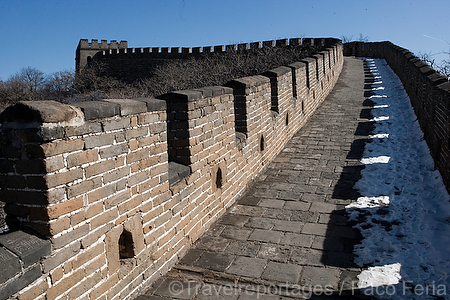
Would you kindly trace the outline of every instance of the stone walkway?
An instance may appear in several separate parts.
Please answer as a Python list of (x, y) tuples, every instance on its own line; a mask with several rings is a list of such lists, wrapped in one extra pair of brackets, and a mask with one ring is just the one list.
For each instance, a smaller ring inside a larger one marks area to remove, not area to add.
[(359, 177), (363, 165), (359, 162), (372, 127), (369, 100), (365, 100), (365, 87), (370, 89), (370, 77), (365, 77), (363, 60), (345, 57), (344, 68), (337, 85), (307, 124), (295, 135), (282, 152), (252, 184), (244, 195), (207, 231), (170, 272), (151, 286), (144, 295), (139, 296), (136, 300), (189, 299), (343, 299), (369, 299), (356, 291), (357, 276), (362, 270), (353, 263), (353, 246), (361, 237), (347, 221), (344, 206), (356, 200), (360, 194), (352, 187)]

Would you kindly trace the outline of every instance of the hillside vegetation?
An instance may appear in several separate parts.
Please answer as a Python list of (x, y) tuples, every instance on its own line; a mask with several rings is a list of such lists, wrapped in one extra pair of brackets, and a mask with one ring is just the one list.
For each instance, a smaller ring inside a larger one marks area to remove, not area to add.
[(0, 81), (0, 111), (7, 107), (19, 101), (38, 100), (54, 100), (66, 103), (81, 101), (89, 101), (110, 98), (124, 98), (153, 97), (177, 90), (192, 89), (207, 86), (222, 85), (233, 79), (248, 76), (252, 76), (283, 65), (288, 65), (314, 54), (321, 49), (316, 47), (289, 46), (285, 47), (274, 47), (242, 51), (234, 51), (217, 54), (213, 53), (182, 59), (167, 60), (160, 64), (153, 70), (154, 76), (147, 78), (143, 78), (131, 83), (127, 83), (117, 78), (110, 76), (104, 76), (106, 66), (103, 62), (95, 63), (77, 75), (74, 71), (61, 71), (45, 76), (43, 72), (30, 67), (22, 69), (16, 74), (5, 81)]

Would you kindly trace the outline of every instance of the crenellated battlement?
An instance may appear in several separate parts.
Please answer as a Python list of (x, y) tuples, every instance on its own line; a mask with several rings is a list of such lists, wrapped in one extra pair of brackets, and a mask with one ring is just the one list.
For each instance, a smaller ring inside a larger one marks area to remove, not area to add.
[(78, 72), (87, 66), (94, 58), (99, 52), (104, 51), (110, 50), (127, 49), (128, 45), (127, 41), (120, 41), (119, 43), (115, 40), (111, 40), (109, 44), (107, 40), (103, 40), (99, 43), (97, 39), (93, 39), (90, 43), (88, 39), (81, 39), (76, 50), (76, 68), (77, 72)]
[[(112, 59), (116, 70), (122, 64), (126, 64), (126, 69), (131, 70), (135, 77), (145, 77), (150, 76), (141, 70), (145, 69), (148, 70), (153, 65), (161, 60), (168, 59), (181, 59), (208, 54), (217, 54), (246, 51), (257, 51), (263, 49), (282, 47), (327, 47), (339, 41), (333, 38), (293, 38), (289, 39), (283, 39), (237, 44), (209, 46), (195, 47), (156, 47), (128, 48), (127, 40), (119, 43), (112, 41), (108, 44), (106, 40), (102, 40), (99, 44), (98, 40), (94, 40), (90, 43), (85, 39), (80, 40), (77, 50), (76, 57), (76, 70), (80, 71), (88, 65), (92, 61), (101, 61), (106, 64)], [(132, 65), (136, 65), (135, 69)]]
[(111, 40), (109, 44), (107, 40), (101, 40), (100, 44), (97, 39), (92, 39), (90, 43), (88, 39), (81, 39), (79, 43), (78, 48), (83, 49), (96, 49), (94, 50), (101, 49), (121, 49), (129, 47), (127, 41), (120, 41), (119, 43), (115, 40)]
[[(258, 42), (223, 45), (196, 47), (156, 47), (132, 48), (122, 47), (122, 44), (128, 45), (126, 41), (120, 42), (118, 47), (107, 46), (103, 46), (103, 42), (107, 42), (102, 40), (102, 46), (98, 49), (105, 49), (101, 54), (105, 56), (109, 55), (126, 54), (142, 54), (142, 53), (159, 55), (157, 54), (169, 54), (177, 57), (181, 54), (199, 54), (220, 53), (237, 51), (254, 50), (268, 48), (294, 46), (314, 46), (314, 45), (322, 47), (326, 45), (330, 45), (338, 40), (331, 38), (314, 38), (316, 39), (308, 38), (292, 38), (288, 39), (273, 40)], [(92, 43), (87, 43), (88, 40), (80, 40), (80, 46), (82, 41), (83, 41), (83, 48), (86, 43), (90, 46), (81, 49), (94, 49), (94, 39)]]

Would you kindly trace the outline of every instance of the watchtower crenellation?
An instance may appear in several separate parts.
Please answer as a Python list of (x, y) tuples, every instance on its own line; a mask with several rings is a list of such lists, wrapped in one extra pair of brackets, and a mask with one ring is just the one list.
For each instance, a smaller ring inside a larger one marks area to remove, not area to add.
[(109, 44), (107, 40), (103, 40), (99, 43), (97, 39), (92, 39), (90, 43), (88, 39), (81, 39), (76, 50), (76, 71), (79, 72), (89, 64), (93, 59), (95, 55), (101, 51), (109, 50), (114, 49), (127, 49), (128, 45), (127, 41), (122, 41), (118, 42), (115, 40), (111, 40)]

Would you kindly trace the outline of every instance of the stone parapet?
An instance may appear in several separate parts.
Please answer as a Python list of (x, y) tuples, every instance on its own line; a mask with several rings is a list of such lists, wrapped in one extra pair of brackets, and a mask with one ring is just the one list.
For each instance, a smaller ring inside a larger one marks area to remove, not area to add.
[[(0, 256), (9, 261), (8, 272), (0, 281), (0, 294), (19, 299), (129, 299), (145, 285), (154, 281), (169, 270), (199, 237), (245, 190), (247, 186), (281, 150), (297, 130), (302, 127), (335, 84), (343, 66), (342, 44), (328, 44), (328, 50), (316, 57), (269, 71), (265, 74), (232, 80), (225, 85), (169, 93), (158, 99), (111, 99), (67, 105), (49, 101), (22, 102), (5, 110), (0, 117), (1, 169), (0, 200), (4, 202), (10, 232), (0, 235)], [(30, 228), (31, 239), (38, 241), (40, 251), (15, 253), (6, 240), (21, 228)], [(327, 39), (310, 40), (326, 46)], [(286, 46), (287, 41), (279, 40), (278, 46)]]

